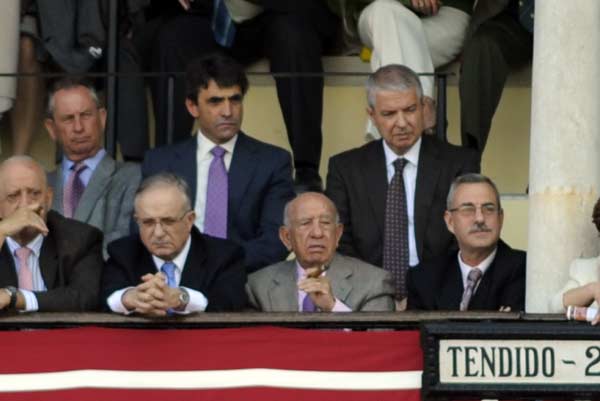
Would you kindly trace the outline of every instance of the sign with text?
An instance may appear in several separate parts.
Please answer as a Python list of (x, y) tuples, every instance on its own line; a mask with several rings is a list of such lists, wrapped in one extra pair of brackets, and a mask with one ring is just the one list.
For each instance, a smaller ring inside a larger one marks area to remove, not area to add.
[(468, 398), (503, 398), (538, 397), (543, 399), (558, 398), (596, 398), (600, 396), (600, 330), (585, 323), (561, 322), (488, 322), (477, 323), (446, 322), (425, 324), (422, 333), (422, 343), (424, 354), (423, 382), (422, 386), (424, 399), (432, 399), (437, 397)]
[(496, 340), (440, 340), (439, 349), (439, 370), (441, 383), (514, 383), (519, 384), (532, 383), (541, 384), (549, 382), (567, 384), (579, 383), (584, 384), (595, 383), (600, 384), (600, 341), (505, 340), (500, 342)]

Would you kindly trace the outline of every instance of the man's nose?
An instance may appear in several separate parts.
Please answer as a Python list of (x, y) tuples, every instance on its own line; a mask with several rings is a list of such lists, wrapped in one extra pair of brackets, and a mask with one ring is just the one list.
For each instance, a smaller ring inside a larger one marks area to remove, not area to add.
[(405, 116), (403, 112), (398, 112), (396, 116), (396, 118), (395, 122), (396, 126), (403, 128), (407, 126), (407, 121)]
[(222, 105), (221, 112), (222, 115), (228, 117), (232, 115), (232, 112), (233, 108), (231, 102), (227, 100), (225, 100)]
[(83, 125), (80, 116), (75, 116), (74, 121), (73, 129), (76, 131), (82, 131), (83, 129)]

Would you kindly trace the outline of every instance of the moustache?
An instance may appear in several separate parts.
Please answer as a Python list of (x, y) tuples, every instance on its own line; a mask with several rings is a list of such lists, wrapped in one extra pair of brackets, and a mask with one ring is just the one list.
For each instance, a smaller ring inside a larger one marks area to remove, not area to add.
[(469, 230), (469, 234), (483, 232), (491, 232), (492, 230), (488, 227), (487, 227), (485, 223), (477, 223)]

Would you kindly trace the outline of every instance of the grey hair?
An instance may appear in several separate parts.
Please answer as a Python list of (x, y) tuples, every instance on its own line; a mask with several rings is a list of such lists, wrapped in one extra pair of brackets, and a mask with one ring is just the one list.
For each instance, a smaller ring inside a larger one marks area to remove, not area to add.
[(68, 76), (55, 81), (51, 86), (48, 93), (48, 98), (46, 110), (46, 115), (48, 119), (53, 119), (55, 107), (55, 96), (58, 91), (72, 89), (79, 87), (85, 87), (89, 92), (90, 96), (98, 108), (102, 108), (103, 106), (96, 90), (92, 82), (86, 78), (74, 76)]
[(418, 100), (421, 100), (423, 95), (422, 85), (418, 75), (411, 69), (403, 65), (395, 64), (390, 64), (379, 68), (373, 73), (369, 75), (366, 84), (368, 106), (373, 108), (375, 105), (376, 92), (380, 91), (406, 91), (415, 88)]
[(486, 176), (480, 174), (474, 173), (469, 173), (458, 176), (454, 179), (450, 187), (447, 197), (447, 210), (450, 210), (452, 207), (455, 193), (457, 189), (460, 185), (466, 184), (470, 184), (481, 183), (488, 184), (493, 190), (495, 194), (497, 205), (499, 210), (501, 210), (501, 206), (500, 195), (496, 185), (491, 179)]
[(291, 228), (291, 224), (290, 211), (292, 204), (299, 198), (306, 195), (318, 195), (324, 198), (330, 205), (334, 213), (335, 224), (340, 224), (340, 220), (339, 215), (337, 208), (333, 202), (325, 195), (321, 193), (315, 192), (306, 192), (298, 195), (293, 198), (286, 203), (284, 208), (283, 215), (283, 225), (288, 228)]
[(175, 188), (184, 196), (185, 210), (191, 210), (192, 208), (191, 203), (190, 188), (184, 179), (172, 173), (166, 172), (161, 172), (144, 179), (136, 191), (134, 199), (134, 203), (137, 203), (139, 197), (148, 190), (160, 186), (166, 186)]

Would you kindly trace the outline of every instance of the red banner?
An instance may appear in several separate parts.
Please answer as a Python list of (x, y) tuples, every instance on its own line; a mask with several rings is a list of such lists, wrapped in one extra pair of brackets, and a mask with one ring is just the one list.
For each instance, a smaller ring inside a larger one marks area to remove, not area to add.
[(422, 355), (419, 343), (419, 333), (415, 331), (359, 332), (303, 330), (263, 327), (259, 328), (194, 330), (152, 330), (88, 328), (42, 330), (0, 333), (0, 400), (84, 400), (93, 399), (161, 401), (173, 399), (198, 400), (317, 400), (342, 399), (346, 401), (361, 400), (419, 400), (422, 368)]

